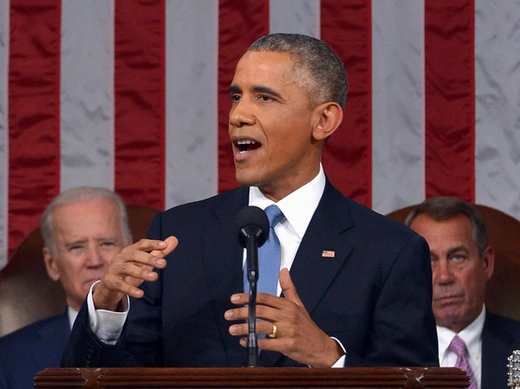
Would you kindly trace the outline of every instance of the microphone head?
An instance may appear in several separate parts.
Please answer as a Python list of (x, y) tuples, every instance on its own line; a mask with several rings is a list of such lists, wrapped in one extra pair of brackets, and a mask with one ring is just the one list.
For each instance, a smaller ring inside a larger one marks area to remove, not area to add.
[(248, 236), (256, 236), (258, 247), (262, 246), (268, 238), (269, 234), (269, 221), (267, 215), (261, 208), (254, 206), (247, 206), (240, 210), (235, 219), (235, 230), (237, 234), (239, 242), (242, 247), (246, 248)]

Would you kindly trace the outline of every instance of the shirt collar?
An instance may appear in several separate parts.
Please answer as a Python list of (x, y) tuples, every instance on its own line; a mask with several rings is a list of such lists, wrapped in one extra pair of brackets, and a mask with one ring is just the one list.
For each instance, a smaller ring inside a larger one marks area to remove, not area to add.
[[(322, 196), (325, 186), (326, 180), (322, 165), (320, 164), (320, 170), (316, 177), (306, 184), (299, 188), (276, 203), (284, 215), (287, 221), (300, 238), (304, 236), (306, 230)], [(249, 194), (249, 205), (257, 206), (263, 209), (274, 203), (271, 199), (267, 198), (257, 187), (251, 187)]]
[(71, 307), (69, 305), (67, 310), (69, 323), (71, 329), (72, 329), (74, 322), (77, 317), (78, 313), (79, 312), (75, 310)]
[(484, 305), (481, 314), (472, 323), (457, 334), (449, 329), (444, 327), (437, 326), (440, 360), (442, 360), (447, 349), (453, 338), (456, 334), (464, 341), (470, 355), (475, 355), (480, 348), (480, 341), (485, 319), (485, 307)]

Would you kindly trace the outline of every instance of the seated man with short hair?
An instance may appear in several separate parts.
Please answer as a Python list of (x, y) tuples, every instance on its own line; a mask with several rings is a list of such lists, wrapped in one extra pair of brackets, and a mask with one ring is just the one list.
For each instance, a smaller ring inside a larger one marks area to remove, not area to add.
[[(471, 382), (470, 389), (476, 388), (485, 389), (507, 388), (507, 359), (515, 349), (520, 349), (520, 322), (488, 312), (484, 304), (487, 283), (493, 273), (495, 256), (493, 248), (489, 244), (485, 223), (479, 211), (471, 204), (454, 197), (435, 197), (427, 200), (416, 207), (408, 216), (405, 223), (426, 239), (430, 247), (433, 279), (433, 311), (436, 318), (439, 347), (439, 360), (442, 367), (460, 367), (467, 371)], [(457, 355), (460, 349), (464, 353), (461, 357)], [(470, 367), (461, 365), (466, 360)]]
[(49, 277), (55, 281), (60, 281), (65, 292), (68, 308), (62, 314), (36, 322), (0, 338), (0, 389), (34, 388), (34, 377), (39, 371), (49, 367), (59, 367), (62, 354), (76, 315), (92, 283), (99, 280), (114, 256), (126, 245), (130, 244), (132, 239), (128, 225), (128, 219), (125, 205), (119, 196), (111, 190), (95, 187), (78, 187), (66, 191), (57, 196), (47, 207), (41, 219), (40, 227), (44, 241), (43, 257)]

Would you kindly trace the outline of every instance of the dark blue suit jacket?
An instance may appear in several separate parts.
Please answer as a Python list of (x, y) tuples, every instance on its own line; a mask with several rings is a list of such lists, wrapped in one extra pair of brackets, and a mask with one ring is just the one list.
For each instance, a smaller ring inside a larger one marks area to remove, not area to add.
[[(431, 308), (431, 269), (428, 245), (424, 239), (402, 224), (380, 215), (346, 198), (327, 182), (323, 196), (302, 240), (290, 272), (300, 297), (315, 323), (326, 333), (339, 339), (347, 349), (347, 366), (438, 366), (437, 339), (434, 319)], [(142, 300), (131, 299), (130, 313), (122, 337), (116, 346), (105, 346), (90, 332), (85, 306), (80, 311), (62, 361), (64, 366), (99, 366), (122, 365), (169, 366), (205, 366), (210, 367), (245, 366), (245, 350), (228, 331), (230, 323), (224, 319), (224, 312), (233, 306), (229, 301), (231, 294), (243, 291), (242, 249), (233, 226), (236, 214), (248, 204), (248, 188), (244, 187), (202, 201), (176, 207), (160, 214), (153, 221), (149, 231), (150, 237), (163, 239), (170, 235), (178, 236), (179, 245), (167, 258), (168, 264), (156, 282), (141, 284), (146, 296)], [(260, 366), (303, 366), (277, 352), (261, 352), (258, 361)], [(335, 251), (335, 258), (323, 258), (322, 250)]]
[(482, 389), (488, 389), (507, 388), (507, 374), (508, 370), (507, 365), (507, 358), (511, 355), (514, 350), (520, 350), (520, 321), (514, 320), (487, 312), (482, 335)]
[(34, 388), (34, 378), (39, 371), (49, 367), (59, 367), (61, 358), (70, 330), (68, 315), (65, 311), (64, 313), (29, 325), (0, 338), (0, 388), (21, 389)]

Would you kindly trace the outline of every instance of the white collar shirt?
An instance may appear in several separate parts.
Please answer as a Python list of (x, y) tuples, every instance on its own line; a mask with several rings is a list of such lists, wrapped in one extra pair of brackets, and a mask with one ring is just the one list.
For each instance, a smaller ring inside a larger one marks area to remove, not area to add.
[(440, 366), (443, 367), (451, 367), (455, 366), (457, 358), (456, 354), (448, 349), (449, 346), (454, 336), (457, 335), (464, 341), (468, 350), (470, 366), (474, 374), (478, 388), (481, 388), (482, 347), (482, 334), (485, 318), (485, 308), (484, 306), (481, 313), (474, 322), (457, 334), (449, 329), (444, 327), (437, 326), (439, 358)]
[[(284, 268), (290, 269), (293, 262), (302, 239), (321, 199), (325, 186), (326, 178), (322, 167), (320, 163), (320, 170), (317, 176), (312, 180), (276, 203), (276, 204), (285, 216), (275, 227), (275, 231), (281, 246), (281, 269)], [(267, 198), (257, 187), (251, 187), (249, 194), (249, 205), (254, 206), (259, 206), (262, 210), (275, 203), (271, 199)], [(278, 296), (281, 292), (281, 288), (278, 283)]]
[(74, 310), (72, 307), (68, 306), (67, 305), (67, 309), (69, 324), (70, 328), (72, 329), (74, 322), (78, 314), (78, 311)]

